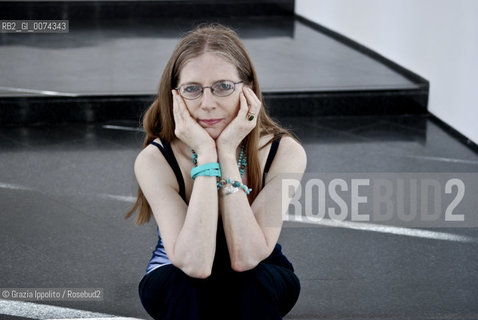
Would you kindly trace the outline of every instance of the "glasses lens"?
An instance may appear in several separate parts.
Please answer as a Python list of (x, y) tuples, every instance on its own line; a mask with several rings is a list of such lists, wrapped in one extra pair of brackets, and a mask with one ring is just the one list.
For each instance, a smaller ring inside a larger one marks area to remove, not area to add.
[(231, 81), (221, 81), (214, 83), (212, 87), (214, 94), (221, 97), (227, 96), (233, 93), (235, 89), (235, 84)]
[(194, 84), (187, 84), (180, 87), (180, 95), (187, 99), (194, 99), (200, 96), (202, 92), (202, 87), (198, 85)]

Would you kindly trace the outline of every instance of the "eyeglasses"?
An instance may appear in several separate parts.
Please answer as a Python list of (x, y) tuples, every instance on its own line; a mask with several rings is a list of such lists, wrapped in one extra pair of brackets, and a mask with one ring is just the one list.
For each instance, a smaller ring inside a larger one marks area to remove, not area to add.
[(192, 84), (186, 84), (174, 89), (178, 90), (181, 96), (186, 99), (191, 100), (199, 98), (203, 93), (205, 88), (210, 88), (212, 94), (219, 97), (225, 97), (231, 95), (235, 90), (235, 85), (242, 83), (244, 81), (235, 82), (227, 80), (222, 80), (216, 82), (210, 86), (202, 86), (198, 84), (190, 83)]

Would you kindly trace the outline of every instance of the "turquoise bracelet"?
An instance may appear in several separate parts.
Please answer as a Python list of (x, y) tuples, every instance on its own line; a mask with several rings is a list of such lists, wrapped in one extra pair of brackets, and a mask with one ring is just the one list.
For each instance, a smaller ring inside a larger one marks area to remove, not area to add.
[(220, 168), (219, 163), (215, 162), (217, 163), (208, 163), (192, 168), (191, 172), (191, 176), (193, 180), (198, 176), (208, 176), (221, 177), (221, 172)]

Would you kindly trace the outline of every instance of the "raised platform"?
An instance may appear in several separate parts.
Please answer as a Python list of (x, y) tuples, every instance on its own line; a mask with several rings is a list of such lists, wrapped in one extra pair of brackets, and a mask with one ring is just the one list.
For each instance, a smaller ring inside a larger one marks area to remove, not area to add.
[[(112, 1), (92, 2), (24, 2), (25, 19), (38, 19), (40, 11), (51, 19), (69, 18), (69, 33), (57, 34), (22, 34), (0, 33), (0, 69), (4, 75), (0, 80), (0, 121), (1, 125), (70, 122), (90, 122), (131, 119), (137, 119), (154, 98), (162, 71), (179, 37), (199, 23), (208, 22), (221, 22), (234, 28), (244, 41), (255, 63), (270, 113), (274, 116), (382, 115), (426, 113), (429, 86), (426, 80), (343, 37), (293, 14), (290, 10), (290, 1), (238, 1), (223, 1), (219, 7), (230, 14), (237, 5), (242, 8), (232, 17), (220, 17), (217, 1), (175, 1), (138, 1), (134, 17), (123, 15), (127, 8), (133, 9), (134, 3), (127, 1)], [(1, 19), (21, 19), (18, 7), (6, 17), (6, 2), (0, 4)], [(146, 5), (159, 10), (144, 10)], [(111, 18), (112, 12), (118, 13), (116, 18)], [(94, 8), (97, 16), (91, 16)], [(158, 17), (151, 17), (153, 11)]]

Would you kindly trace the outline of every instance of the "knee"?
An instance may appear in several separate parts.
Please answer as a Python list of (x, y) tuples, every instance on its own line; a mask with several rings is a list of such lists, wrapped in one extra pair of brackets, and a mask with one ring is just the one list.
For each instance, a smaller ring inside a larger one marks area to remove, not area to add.
[(195, 291), (196, 284), (195, 283), (195, 279), (188, 276), (181, 270), (173, 265), (167, 265), (152, 271), (141, 282), (139, 286), (139, 292), (140, 298), (143, 303), (149, 303), (153, 301), (157, 302), (167, 302), (181, 296), (190, 295)]
[(152, 271), (141, 282), (139, 286), (139, 293), (141, 302), (146, 311), (154, 318), (169, 319), (174, 315), (187, 319), (194, 319), (192, 315), (196, 314), (198, 297), (201, 295), (200, 290), (200, 279), (191, 278), (178, 268), (172, 265), (168, 265)]
[(264, 285), (270, 285), (274, 283), (277, 279), (277, 274), (272, 266), (266, 264), (260, 263), (254, 268), (250, 270), (243, 272), (242, 273), (244, 280), (249, 282), (256, 283)]
[(276, 305), (279, 310), (281, 315), (285, 315), (290, 311), (297, 301), (300, 293), (300, 282), (296, 275), (291, 270), (274, 265), (260, 263), (257, 267), (244, 273), (245, 276), (242, 280), (246, 289), (246, 296), (250, 296), (253, 299), (258, 299), (257, 295), (250, 293), (253, 291), (260, 294), (260, 299)]
[[(237, 283), (244, 288), (245, 292), (252, 291), (257, 292), (261, 292), (262, 296), (275, 300), (274, 280), (274, 276), (267, 267), (260, 263), (254, 268), (250, 270), (236, 273), (237, 277), (236, 278)], [(247, 294), (245, 295), (248, 296), (253, 297), (253, 295)]]

